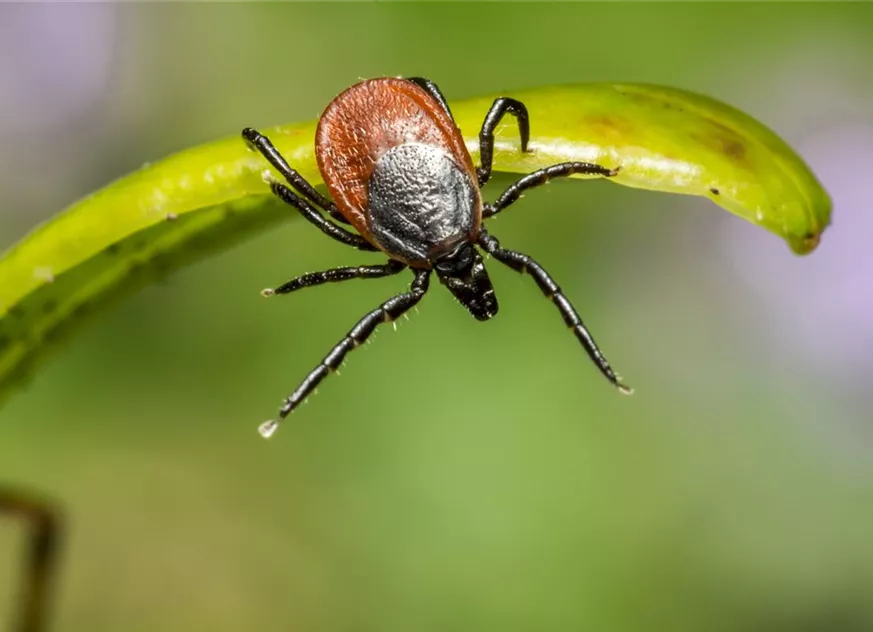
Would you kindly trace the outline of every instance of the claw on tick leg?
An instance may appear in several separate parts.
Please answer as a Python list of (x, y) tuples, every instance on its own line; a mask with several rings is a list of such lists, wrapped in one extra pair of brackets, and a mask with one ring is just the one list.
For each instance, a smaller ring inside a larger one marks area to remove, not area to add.
[(271, 419), (259, 425), (258, 430), (259, 433), (263, 438), (267, 439), (271, 438), (278, 428), (279, 424), (279, 420)]

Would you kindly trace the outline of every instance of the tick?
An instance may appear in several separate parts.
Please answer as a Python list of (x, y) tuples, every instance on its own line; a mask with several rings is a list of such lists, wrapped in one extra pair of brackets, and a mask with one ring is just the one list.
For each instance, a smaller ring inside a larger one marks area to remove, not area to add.
[[(361, 319), (283, 402), (278, 417), (259, 426), (262, 436), (271, 437), (280, 423), (382, 323), (392, 322), (418, 304), (428, 290), (432, 273), (478, 321), (487, 321), (498, 313), (498, 302), (479, 250), (517, 271), (531, 275), (545, 296), (554, 303), (564, 320), (603, 375), (624, 394), (632, 392), (615, 374), (577, 312), (547, 271), (528, 255), (504, 248), (481, 224), (514, 203), (527, 190), (544, 184), (553, 178), (581, 174), (610, 177), (619, 171), (588, 162), (565, 162), (535, 171), (516, 181), (492, 203), (483, 202), (481, 190), (491, 176), (495, 128), (508, 113), (516, 118), (522, 152), (528, 151), (530, 118), (523, 102), (507, 97), (497, 98), (486, 115), (479, 134), (480, 166), (475, 167), (444, 96), (433, 82), (422, 78), (383, 78), (363, 81), (345, 90), (330, 103), (317, 123), (315, 157), (332, 201), (321, 194), (288, 164), (266, 136), (249, 127), (241, 133), (250, 147), (259, 151), (288, 183), (270, 181), (272, 192), (331, 238), (361, 251), (381, 252), (389, 258), (385, 264), (337, 268), (298, 276), (274, 289), (263, 290), (265, 296), (287, 294), (306, 287), (353, 279), (386, 277), (410, 269), (414, 277), (407, 292), (393, 296)], [(356, 232), (339, 225), (350, 225)]]

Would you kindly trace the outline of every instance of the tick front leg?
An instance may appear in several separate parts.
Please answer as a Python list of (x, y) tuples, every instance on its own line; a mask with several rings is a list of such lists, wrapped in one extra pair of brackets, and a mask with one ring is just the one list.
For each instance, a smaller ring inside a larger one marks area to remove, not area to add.
[(506, 97), (502, 97), (495, 100), (486, 116), (479, 135), (480, 149), (480, 166), (477, 170), (478, 182), (480, 187), (485, 185), (490, 178), (492, 169), (494, 140), (494, 131), (496, 127), (507, 113), (514, 115), (517, 120), (521, 142), (521, 151), (526, 152), (528, 147), (530, 132), (529, 116), (526, 106), (520, 101)]
[(394, 260), (389, 260), (386, 264), (376, 265), (336, 268), (324, 271), (309, 273), (299, 276), (274, 289), (264, 289), (261, 294), (267, 297), (279, 294), (287, 294), (306, 287), (310, 287), (327, 283), (339, 282), (359, 278), (363, 279), (380, 278), (396, 274), (408, 267), (404, 263)]
[(578, 313), (549, 274), (535, 261), (530, 256), (514, 251), (501, 248), (498, 240), (483, 230), (480, 235), (479, 245), (496, 259), (515, 270), (532, 276), (545, 296), (556, 305), (565, 323), (573, 332), (601, 373), (618, 389), (625, 394), (631, 394), (633, 389), (623, 384), (615, 373), (590, 334)]
[(54, 578), (60, 539), (61, 524), (58, 512), (47, 503), (9, 489), (0, 489), (0, 513), (7, 513), (22, 517), (29, 526), (28, 551), (25, 563), (24, 589), (21, 595), (17, 621), (11, 629), (17, 632), (41, 632), (45, 629), (49, 597)]
[(294, 207), (311, 223), (317, 227), (325, 234), (339, 242), (365, 251), (378, 251), (375, 247), (359, 235), (350, 232), (328, 220), (305, 200), (299, 197), (283, 184), (274, 181), (271, 185), (272, 192), (285, 202)]
[(242, 132), (242, 136), (248, 145), (262, 154), (268, 161), (288, 182), (294, 189), (318, 207), (328, 212), (332, 218), (345, 224), (349, 223), (338, 210), (333, 202), (325, 197), (293, 168), (289, 164), (268, 138), (253, 128), (245, 128)]
[(380, 324), (394, 321), (417, 304), (428, 290), (430, 270), (415, 270), (415, 277), (408, 292), (393, 297), (363, 317), (348, 333), (307, 376), (292, 394), (286, 399), (279, 412), (279, 417), (261, 424), (259, 431), (264, 438), (269, 438), (275, 432), (281, 420), (288, 416), (328, 375), (336, 371), (348, 353), (363, 344)]
[(613, 177), (619, 173), (620, 167), (610, 169), (593, 163), (581, 162), (566, 162), (544, 168), (526, 175), (513, 184), (502, 193), (495, 203), (486, 205), (483, 211), (483, 218), (492, 217), (518, 200), (526, 190), (544, 185), (554, 178), (570, 176), (576, 174), (595, 175), (607, 177)]

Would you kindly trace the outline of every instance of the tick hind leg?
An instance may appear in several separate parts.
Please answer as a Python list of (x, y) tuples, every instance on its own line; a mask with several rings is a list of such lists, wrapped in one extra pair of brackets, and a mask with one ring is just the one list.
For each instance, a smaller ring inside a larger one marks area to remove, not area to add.
[(479, 134), (480, 152), (480, 166), (477, 170), (478, 183), (480, 187), (485, 185), (491, 177), (493, 157), (494, 139), (494, 130), (507, 113), (515, 115), (518, 125), (522, 152), (528, 151), (530, 131), (529, 115), (526, 106), (520, 101), (506, 97), (502, 97), (495, 100), (486, 116)]
[(415, 277), (408, 292), (393, 297), (363, 317), (348, 333), (306, 377), (293, 393), (287, 398), (280, 409), (278, 419), (267, 421), (258, 428), (263, 436), (268, 437), (274, 433), (282, 419), (286, 417), (331, 373), (335, 372), (349, 352), (364, 343), (380, 324), (394, 321), (417, 304), (428, 290), (430, 270), (414, 270)]
[(546, 297), (556, 305), (565, 323), (573, 332), (599, 370), (612, 384), (625, 394), (632, 394), (632, 389), (621, 382), (600, 350), (575, 309), (548, 272), (529, 256), (515, 251), (501, 248), (498, 240), (483, 230), (479, 238), (479, 245), (496, 259), (518, 272), (530, 274)]
[(270, 296), (290, 293), (304, 288), (318, 285), (355, 279), (363, 279), (380, 278), (396, 274), (408, 267), (404, 263), (394, 260), (389, 260), (386, 264), (336, 268), (318, 272), (308, 273), (294, 278), (275, 288), (267, 288), (261, 292), (263, 296)]
[(61, 528), (59, 514), (46, 503), (9, 489), (0, 489), (0, 514), (5, 513), (21, 516), (29, 525), (28, 552), (25, 563), (24, 588), (20, 598), (17, 620), (11, 629), (17, 632), (41, 632), (45, 629), (50, 589), (54, 578)]
[(335, 204), (324, 196), (294, 169), (289, 164), (268, 138), (253, 128), (245, 128), (242, 132), (242, 136), (249, 146), (262, 154), (268, 161), (288, 182), (296, 191), (318, 207), (325, 210), (336, 220), (345, 224), (349, 223), (336, 208)]

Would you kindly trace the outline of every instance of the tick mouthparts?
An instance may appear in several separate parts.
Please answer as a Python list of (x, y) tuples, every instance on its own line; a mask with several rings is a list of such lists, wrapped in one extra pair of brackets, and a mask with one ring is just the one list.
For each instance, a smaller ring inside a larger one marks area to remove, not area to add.
[(259, 425), (258, 430), (259, 434), (265, 439), (270, 439), (275, 433), (279, 426), (279, 420), (271, 419)]

